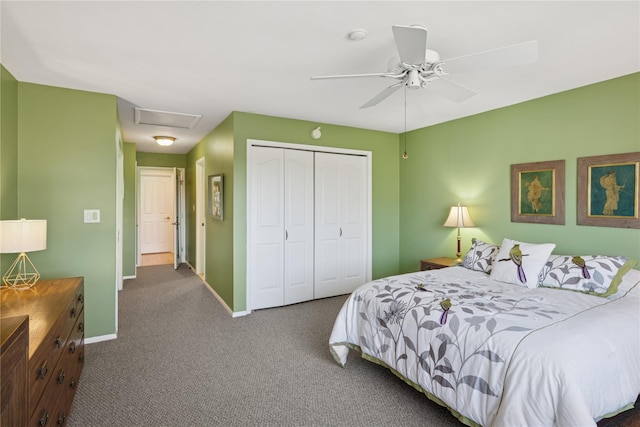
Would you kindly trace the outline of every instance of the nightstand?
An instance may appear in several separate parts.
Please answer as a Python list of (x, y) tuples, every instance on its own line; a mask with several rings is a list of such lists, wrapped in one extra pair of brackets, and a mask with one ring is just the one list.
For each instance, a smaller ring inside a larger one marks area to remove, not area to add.
[(422, 259), (420, 262), (420, 269), (421, 271), (438, 269), (442, 268), (447, 267), (458, 265), (456, 258), (440, 257), (438, 258)]

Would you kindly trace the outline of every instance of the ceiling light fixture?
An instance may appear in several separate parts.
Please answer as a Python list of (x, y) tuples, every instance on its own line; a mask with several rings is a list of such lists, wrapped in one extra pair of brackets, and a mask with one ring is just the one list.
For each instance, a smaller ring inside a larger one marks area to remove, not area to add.
[(356, 30), (350, 31), (347, 35), (347, 39), (354, 41), (358, 41), (362, 40), (366, 38), (367, 34), (366, 30), (362, 29), (358, 29)]
[(165, 136), (155, 136), (153, 137), (158, 144), (162, 146), (168, 146), (172, 145), (175, 141), (176, 139), (175, 137)]

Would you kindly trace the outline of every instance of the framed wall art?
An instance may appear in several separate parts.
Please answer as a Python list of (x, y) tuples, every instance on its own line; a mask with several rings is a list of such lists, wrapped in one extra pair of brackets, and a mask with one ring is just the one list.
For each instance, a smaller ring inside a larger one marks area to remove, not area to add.
[(518, 164), (511, 165), (511, 221), (516, 222), (565, 225), (565, 205), (564, 201), (565, 191), (565, 160), (552, 161)]
[(578, 225), (629, 228), (640, 228), (639, 203), (640, 163), (640, 152), (577, 158), (578, 171), (577, 220)]
[(223, 175), (222, 174), (218, 175), (213, 175), (209, 176), (209, 192), (208, 196), (209, 202), (209, 215), (215, 219), (222, 221), (224, 219), (223, 192)]

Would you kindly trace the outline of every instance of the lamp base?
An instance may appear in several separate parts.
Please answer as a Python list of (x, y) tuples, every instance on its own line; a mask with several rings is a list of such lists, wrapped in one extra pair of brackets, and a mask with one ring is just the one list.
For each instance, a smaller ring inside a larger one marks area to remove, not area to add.
[(26, 253), (22, 252), (16, 259), (7, 271), (2, 278), (2, 288), (10, 288), (18, 290), (24, 290), (29, 289), (36, 284), (40, 277), (39, 273), (29, 258)]

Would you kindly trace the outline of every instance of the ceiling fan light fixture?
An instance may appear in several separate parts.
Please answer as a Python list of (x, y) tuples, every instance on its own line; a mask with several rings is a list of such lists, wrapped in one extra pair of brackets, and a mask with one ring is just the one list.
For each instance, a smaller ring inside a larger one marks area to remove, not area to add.
[(440, 61), (440, 57), (439, 53), (435, 51), (430, 49), (426, 49), (425, 58), (425, 62), (431, 64), (436, 63)]
[(165, 136), (153, 136), (154, 139), (159, 145), (164, 146), (168, 146), (172, 145), (175, 141), (176, 139), (175, 137)]

